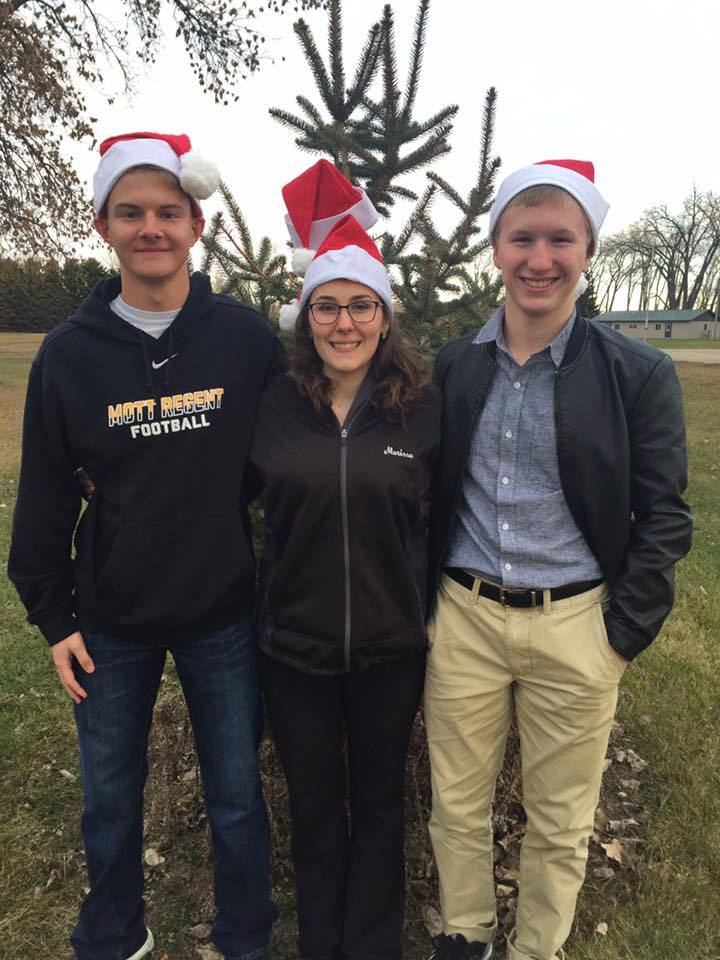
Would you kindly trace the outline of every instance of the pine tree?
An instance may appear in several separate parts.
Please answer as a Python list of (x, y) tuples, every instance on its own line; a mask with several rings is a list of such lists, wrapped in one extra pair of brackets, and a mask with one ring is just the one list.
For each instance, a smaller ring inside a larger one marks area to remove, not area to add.
[[(324, 63), (310, 29), (301, 19), (294, 26), (325, 113), (305, 96), (295, 98), (303, 116), (272, 108), (271, 115), (297, 134), (295, 143), (308, 152), (328, 156), (352, 181), (363, 187), (381, 216), (387, 216), (398, 198), (415, 203), (404, 227), (396, 236), (385, 231), (375, 236), (393, 276), (393, 290), (407, 330), (419, 344), (432, 347), (485, 320), (498, 302), (500, 285), (492, 270), (481, 264), (487, 251), (487, 240), (481, 239), (480, 218), (489, 210), (499, 159), (491, 155), (497, 93), (491, 87), (485, 99), (478, 169), (474, 184), (465, 197), (433, 170), (425, 171), (430, 182), (420, 197), (400, 180), (429, 167), (450, 151), (449, 137), (458, 107), (451, 104), (422, 122), (414, 117), (428, 27), (430, 0), (419, 0), (407, 76), (403, 85), (398, 75), (392, 7), (386, 4), (381, 21), (371, 26), (354, 73), (352, 86), (345, 90), (341, 0), (329, 0), (328, 64)], [(207, 252), (204, 268), (219, 270), (221, 289), (240, 295), (267, 312), (270, 301), (291, 302), (301, 285), (287, 270), (286, 256), (277, 253), (266, 236), (255, 250), (248, 228), (229, 189), (222, 188), (230, 224), (221, 215), (203, 240)], [(447, 237), (440, 235), (431, 218), (431, 207), (439, 195), (459, 210), (459, 222)], [(370, 94), (377, 78), (380, 82), (377, 97)]]
[(111, 272), (94, 259), (81, 260), (67, 259), (61, 266), (57, 261), (34, 258), (15, 260), (9, 258), (0, 260), (0, 329), (16, 331), (50, 331), (74, 312), (97, 281), (109, 276)]
[(272, 107), (269, 112), (274, 118), (299, 134), (295, 143), (304, 150), (329, 154), (335, 164), (346, 176), (351, 177), (350, 163), (352, 118), (366, 95), (376, 73), (382, 42), (382, 29), (379, 23), (372, 24), (356, 67), (352, 86), (347, 90), (345, 84), (346, 71), (343, 59), (342, 13), (340, 0), (332, 0), (329, 7), (328, 66), (324, 64), (310, 29), (303, 19), (294, 24), (294, 30), (302, 48), (320, 97), (329, 115), (329, 120), (323, 120), (321, 112), (304, 96), (298, 95), (295, 100), (306, 118)]
[(592, 267), (590, 267), (584, 272), (589, 284), (583, 294), (579, 297), (576, 304), (579, 314), (584, 317), (591, 319), (597, 316), (602, 312), (596, 301), (596, 293)]
[(216, 214), (211, 221), (209, 230), (200, 238), (206, 252), (200, 267), (203, 272), (210, 272), (216, 267), (217, 286), (220, 293), (233, 296), (254, 307), (267, 316), (272, 316), (276, 311), (276, 304), (290, 302), (297, 297), (301, 284), (299, 279), (287, 271), (287, 259), (285, 255), (277, 253), (271, 239), (265, 236), (255, 245), (245, 219), (234, 197), (225, 183), (221, 182), (219, 189), (229, 217), (229, 225), (222, 213)]
[[(490, 209), (494, 179), (501, 160), (491, 157), (496, 95), (493, 87), (486, 94), (483, 118), (480, 157), (475, 184), (466, 199), (445, 180), (433, 172), (427, 174), (431, 184), (398, 240), (386, 234), (382, 249), (386, 262), (400, 267), (401, 281), (393, 283), (393, 291), (402, 306), (404, 326), (419, 343), (436, 348), (449, 337), (482, 324), (499, 300), (501, 281), (488, 270), (478, 269), (478, 260), (489, 251), (489, 239), (479, 239), (481, 231), (478, 221)], [(443, 237), (436, 229), (429, 215), (430, 206), (438, 191), (462, 213), (458, 224), (448, 237)], [(407, 240), (415, 234), (422, 236), (422, 247), (420, 253), (406, 252)]]

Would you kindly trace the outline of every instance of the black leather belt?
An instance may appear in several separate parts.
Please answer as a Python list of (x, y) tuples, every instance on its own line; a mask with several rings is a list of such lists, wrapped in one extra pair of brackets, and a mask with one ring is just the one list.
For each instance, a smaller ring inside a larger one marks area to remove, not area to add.
[[(479, 595), (500, 603), (506, 606), (524, 608), (534, 607), (543, 605), (543, 589), (503, 588), (482, 580), (480, 582)], [(550, 597), (552, 601), (566, 599), (583, 593), (593, 589), (603, 583), (602, 579), (577, 582), (550, 589)], [(475, 583), (478, 579), (461, 568), (453, 567), (446, 567), (443, 572), (449, 577), (467, 589), (472, 590)]]

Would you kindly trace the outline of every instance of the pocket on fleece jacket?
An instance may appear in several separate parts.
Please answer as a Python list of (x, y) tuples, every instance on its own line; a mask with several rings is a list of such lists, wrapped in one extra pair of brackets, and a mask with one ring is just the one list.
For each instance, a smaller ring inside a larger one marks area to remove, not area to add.
[(241, 516), (236, 511), (157, 522), (127, 524), (120, 527), (104, 568), (98, 572), (95, 587), (95, 606), (99, 614), (124, 626), (152, 626), (171, 628), (196, 621), (231, 604), (234, 592), (242, 582), (254, 577), (254, 562), (248, 546)]

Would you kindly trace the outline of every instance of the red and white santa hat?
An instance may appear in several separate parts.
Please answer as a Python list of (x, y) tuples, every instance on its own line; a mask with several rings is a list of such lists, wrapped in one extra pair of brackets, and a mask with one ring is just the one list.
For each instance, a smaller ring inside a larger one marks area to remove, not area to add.
[(300, 312), (308, 301), (313, 291), (322, 284), (337, 279), (347, 279), (363, 284), (375, 291), (382, 300), (390, 316), (393, 312), (392, 292), (389, 275), (377, 246), (353, 215), (347, 215), (338, 221), (320, 245), (305, 274), (303, 287), (295, 304), (281, 306), (280, 314), (280, 327), (285, 330), (292, 329)]
[(292, 268), (295, 273), (302, 275), (310, 263), (315, 253), (333, 228), (344, 217), (350, 215), (367, 231), (378, 221), (378, 213), (364, 191), (352, 185), (350, 181), (327, 160), (321, 159), (281, 189), (288, 213), (285, 218), (293, 246)]
[(512, 173), (502, 181), (490, 210), (489, 232), (492, 237), (502, 212), (514, 197), (530, 187), (541, 185), (550, 185), (560, 187), (567, 192), (579, 203), (585, 214), (590, 226), (595, 244), (609, 207), (594, 183), (594, 167), (592, 162), (569, 159), (561, 160), (546, 160), (522, 168)]
[(187, 193), (193, 202), (193, 214), (202, 217), (202, 212), (197, 201), (210, 197), (218, 187), (220, 178), (217, 166), (192, 149), (190, 139), (184, 134), (177, 135), (152, 132), (134, 132), (111, 137), (103, 141), (100, 146), (101, 159), (93, 180), (94, 204), (96, 215), (100, 214), (113, 187), (124, 173), (137, 166), (150, 165), (166, 170), (177, 178), (183, 191)]

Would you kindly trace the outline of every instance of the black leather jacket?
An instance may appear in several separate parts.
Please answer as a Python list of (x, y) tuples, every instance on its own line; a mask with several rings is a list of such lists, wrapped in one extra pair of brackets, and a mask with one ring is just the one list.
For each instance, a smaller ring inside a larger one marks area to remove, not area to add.
[[(597, 559), (610, 590), (610, 605), (605, 619), (609, 642), (621, 655), (630, 660), (653, 641), (674, 602), (674, 564), (689, 551), (691, 539), (691, 513), (682, 495), (687, 482), (687, 458), (681, 394), (672, 360), (662, 352), (597, 323), (577, 318), (556, 380), (555, 401), (559, 470), (563, 490), (570, 512)], [(433, 491), (430, 542), (430, 596), (432, 602), (460, 501), (470, 439), (495, 368), (495, 343), (473, 344), (476, 331), (441, 349), (436, 364), (436, 379), (444, 394), (442, 446)]]

